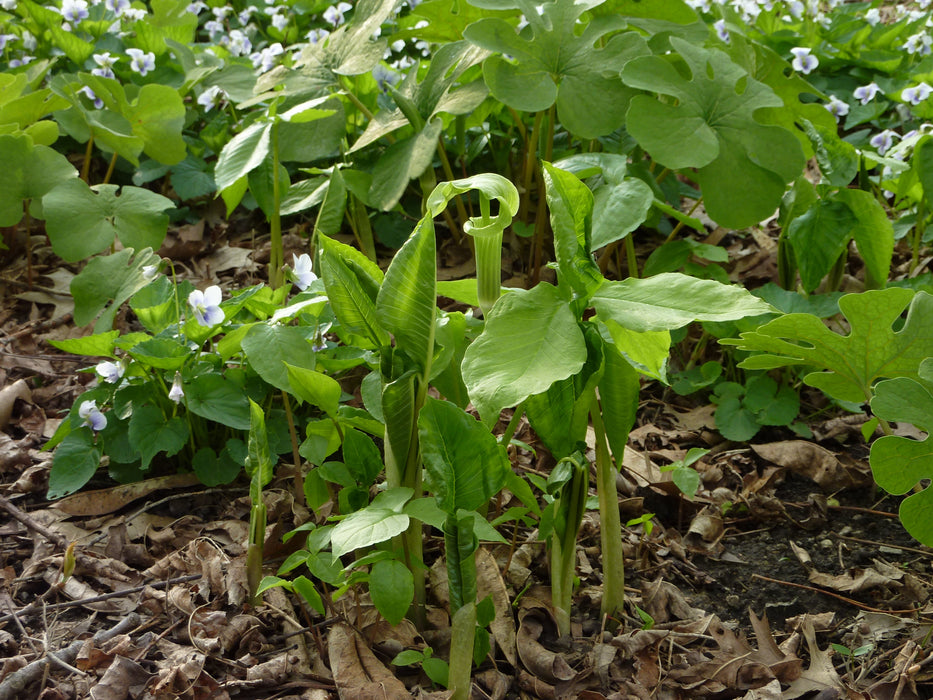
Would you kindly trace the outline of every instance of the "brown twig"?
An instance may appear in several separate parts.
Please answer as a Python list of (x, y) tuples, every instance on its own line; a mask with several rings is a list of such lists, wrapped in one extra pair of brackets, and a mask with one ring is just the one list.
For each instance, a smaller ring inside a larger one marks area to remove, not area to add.
[[(6, 677), (0, 685), (0, 700), (16, 700), (26, 697), (25, 691), (39, 679), (45, 671), (52, 657), (69, 665), (73, 663), (85, 641), (79, 640), (56, 652), (50, 652), (44, 657), (33, 662)], [(140, 621), (139, 615), (135, 613), (130, 613), (109, 630), (103, 630), (93, 635), (93, 641), (98, 644), (109, 640), (120, 634), (127, 633), (138, 625)]]
[(853, 506), (832, 505), (828, 507), (831, 510), (842, 510), (862, 513), (867, 514), (895, 519), (900, 517), (897, 513), (892, 513), (868, 508)]
[(28, 529), (40, 535), (60, 548), (65, 549), (68, 544), (66, 538), (59, 534), (53, 532), (20, 509), (11, 502), (5, 496), (0, 496), (0, 507), (22, 524)]
[[(170, 585), (201, 579), (201, 574), (193, 574), (177, 578), (159, 581), (155, 581), (131, 588), (87, 598), (42, 606), (45, 610), (52, 610), (65, 608), (103, 601), (143, 591), (147, 587), (157, 589), (166, 587)], [(0, 617), (0, 623), (6, 622), (15, 616), (20, 617), (31, 615), (40, 608), (41, 603), (35, 601), (14, 613)]]
[(764, 576), (757, 574), (752, 574), (752, 578), (781, 585), (798, 588), (826, 595), (866, 611), (887, 614), (899, 614), (918, 613), (919, 609), (893, 610), (889, 610), (873, 607), (847, 597), (822, 589), (808, 585), (785, 581)]
[(879, 542), (860, 538), (840, 535), (835, 535), (838, 539), (876, 546), (884, 546), (894, 548), (900, 550), (927, 556), (933, 556), (933, 552), (923, 550), (916, 548), (900, 545), (883, 542)]

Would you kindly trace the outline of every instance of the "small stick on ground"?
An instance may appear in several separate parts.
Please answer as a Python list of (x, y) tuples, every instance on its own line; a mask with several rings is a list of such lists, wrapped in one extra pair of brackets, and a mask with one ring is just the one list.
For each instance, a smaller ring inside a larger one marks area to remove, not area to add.
[(40, 535), (61, 549), (67, 548), (67, 540), (61, 535), (50, 530), (13, 504), (5, 496), (0, 496), (0, 507), (22, 524), (28, 529)]
[(889, 610), (873, 607), (847, 597), (832, 592), (808, 585), (785, 581), (764, 576), (757, 574), (752, 574), (752, 578), (764, 581), (801, 589), (823, 594), (837, 599), (865, 611), (886, 614), (904, 614), (917, 613), (919, 609)]
[[(53, 610), (77, 606), (125, 596), (142, 591), (148, 587), (156, 589), (163, 588), (178, 583), (182, 583), (202, 578), (200, 573), (161, 581), (155, 581), (131, 588), (92, 597), (47, 605), (43, 605), (43, 598), (39, 599), (12, 614), (0, 616), (0, 624), (16, 617), (21, 619), (37, 612), (41, 606), (45, 610)], [(53, 586), (51, 590), (58, 590), (59, 586)]]
[[(28, 688), (41, 678), (50, 661), (54, 657), (56, 661), (72, 665), (85, 641), (78, 640), (57, 652), (47, 654), (48, 658), (44, 657), (33, 662), (6, 677), (0, 685), (0, 700), (17, 700), (21, 698), (28, 697), (25, 692)], [(126, 633), (138, 626), (140, 622), (140, 616), (135, 613), (130, 613), (109, 630), (103, 630), (93, 635), (93, 641), (98, 644), (107, 641), (120, 634)]]

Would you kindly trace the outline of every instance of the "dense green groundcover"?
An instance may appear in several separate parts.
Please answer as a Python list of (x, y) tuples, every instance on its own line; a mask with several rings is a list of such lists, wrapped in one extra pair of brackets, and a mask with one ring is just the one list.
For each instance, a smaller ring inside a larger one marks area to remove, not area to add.
[[(105, 465), (112, 479), (131, 482), (156, 471), (191, 468), (206, 485), (229, 483), (245, 471), (251, 483), (250, 583), (254, 600), (271, 585), (286, 586), (323, 611), (319, 581), (338, 589), (368, 582), (372, 600), (389, 621), (423, 617), (422, 523), (444, 531), (454, 633), (450, 666), (426, 656), (423, 667), (464, 697), (471, 663), (488, 649), (489, 604), (477, 600), (474, 554), (479, 539), (502, 540), (484, 515), (487, 502), (506, 487), (525, 504), (506, 517), (535, 523), (550, 544), (554, 603), (562, 631), (568, 631), (576, 536), (587, 500), (592, 457), (603, 520), (604, 614), (614, 615), (625, 593), (612, 461), (620, 460), (644, 378), (710, 397), (723, 436), (748, 441), (764, 426), (788, 426), (805, 435), (797, 389), (802, 382), (819, 389), (842, 410), (874, 409), (875, 426), (890, 434), (889, 420), (933, 426), (933, 328), (930, 274), (917, 274), (933, 200), (933, 90), (929, 0), (900, 4), (827, 0), (549, 0), (364, 0), (333, 5), (313, 0), (259, 3), (0, 0), (0, 226), (44, 231), (58, 257), (81, 268), (72, 285), (76, 322), (94, 333), (56, 344), (67, 352), (100, 357), (97, 382), (80, 398), (48, 446), (55, 449), (48, 496), (55, 499), (80, 489)], [(272, 243), (267, 283), (243, 289), (196, 288), (156, 254), (170, 226), (197, 220), (214, 197), (265, 216)], [(306, 544), (270, 577), (261, 575), (265, 519), (262, 491), (279, 461), (295, 462), (295, 492), (314, 510), (331, 501), (336, 518), (304, 525)], [(742, 234), (766, 220), (779, 232), (777, 280), (751, 292), (731, 283), (728, 251), (705, 240), (708, 226)], [(871, 447), (877, 483), (898, 494), (933, 476), (933, 446), (888, 434)], [(557, 464), (548, 479), (518, 477), (509, 467), (507, 449), (524, 414)], [(437, 281), (437, 245), (451, 240), (475, 251), (477, 280)], [(901, 519), (916, 538), (933, 544), (929, 489), (905, 499)], [(500, 289), (503, 239), (527, 261), (525, 289)], [(282, 220), (310, 222), (307, 254), (283, 259)], [(704, 456), (696, 452), (671, 469), (686, 498), (702, 487), (690, 465)], [(113, 329), (116, 312), (127, 303), (139, 321), (135, 330)], [(891, 279), (897, 242), (910, 257), (907, 279)], [(722, 354), (702, 362), (710, 338), (725, 340)], [(841, 296), (845, 273), (867, 292)], [(437, 295), (460, 302), (461, 312), (438, 308)], [(836, 334), (821, 319), (835, 316), (846, 330)], [(634, 237), (651, 255), (637, 258)]]

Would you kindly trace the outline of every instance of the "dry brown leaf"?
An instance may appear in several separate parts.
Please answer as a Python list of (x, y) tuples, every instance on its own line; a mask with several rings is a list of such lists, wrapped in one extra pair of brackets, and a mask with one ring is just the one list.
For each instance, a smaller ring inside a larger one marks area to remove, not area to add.
[(685, 412), (677, 411), (672, 411), (674, 420), (680, 429), (693, 432), (700, 432), (705, 429), (712, 430), (716, 430), (716, 425), (714, 415), (717, 407), (713, 404), (705, 404)]
[(889, 586), (895, 582), (891, 576), (883, 574), (872, 568), (858, 569), (838, 575), (831, 575), (814, 570), (809, 573), (808, 577), (809, 581), (819, 586), (843, 592), (854, 593), (864, 592), (878, 588)]
[(774, 680), (763, 687), (751, 690), (738, 700), (782, 700), (782, 695), (781, 684), (779, 680)]
[(263, 686), (273, 686), (282, 684), (290, 678), (296, 670), (298, 657), (286, 652), (278, 654), (267, 660), (248, 669), (246, 676), (248, 681), (256, 681)]
[(816, 632), (825, 632), (835, 627), (835, 613), (831, 612), (825, 612), (816, 614), (810, 613), (806, 613), (785, 619), (785, 629), (790, 631), (799, 629), (803, 623), (807, 620)]
[(550, 598), (545, 587), (535, 587), (521, 599), (518, 617), (519, 625), (516, 640), (518, 656), (526, 669), (534, 676), (550, 684), (569, 680), (576, 675), (575, 671), (569, 666), (563, 656), (544, 647), (539, 641), (546, 627), (556, 634), (556, 625), (550, 602)]
[(18, 398), (25, 401), (32, 401), (31, 393), (27, 384), (23, 379), (20, 379), (0, 390), (0, 429), (6, 428), (11, 418), (15, 402)]
[(785, 689), (784, 698), (791, 700), (813, 692), (830, 691), (844, 689), (844, 684), (836, 671), (830, 658), (831, 653), (819, 648), (811, 621), (806, 618), (801, 625), (801, 630), (806, 640), (810, 655), (810, 664), (808, 668), (802, 671), (800, 677), (793, 681), (789, 687)]
[(865, 474), (856, 470), (847, 468), (832, 452), (812, 442), (801, 440), (790, 440), (781, 442), (750, 446), (763, 459), (808, 477), (817, 483), (827, 492), (833, 492), (843, 489), (866, 484)]
[(70, 291), (70, 285), (75, 275), (64, 267), (60, 267), (53, 272), (42, 276), (51, 280), (51, 284), (46, 283), (44, 287), (14, 295), (18, 299), (34, 303), (50, 305), (54, 306), (50, 319), (57, 319), (74, 312), (74, 300)]
[(660, 482), (664, 480), (664, 473), (643, 453), (626, 446), (624, 452), (622, 466), (627, 470), (630, 475), (634, 477), (639, 486), (651, 485)]
[(331, 668), (338, 691), (341, 700), (405, 700), (411, 697), (407, 689), (375, 656), (355, 630), (345, 623), (338, 623), (332, 627), (328, 636), (328, 652)]
[(123, 700), (128, 697), (138, 697), (154, 674), (148, 671), (136, 662), (124, 656), (117, 656), (113, 660), (101, 678), (90, 690), (92, 700)]
[(766, 614), (761, 618), (757, 617), (753, 611), (749, 610), (750, 621), (754, 631), (758, 649), (754, 656), (768, 666), (780, 684), (788, 684), (800, 676), (802, 668), (802, 661), (794, 655), (779, 648), (770, 629)]
[(553, 685), (546, 682), (523, 670), (519, 670), (518, 677), (519, 687), (523, 690), (542, 700), (557, 700), (557, 696)]
[(102, 515), (112, 513), (129, 504), (158, 490), (178, 488), (182, 488), (200, 483), (195, 474), (176, 474), (108, 488), (77, 493), (55, 502), (53, 507), (72, 516), (85, 516)]
[(683, 594), (677, 587), (660, 577), (652, 582), (643, 581), (641, 589), (642, 601), (641, 607), (655, 620), (656, 624), (662, 624), (675, 620), (694, 620), (706, 616), (704, 611), (690, 606)]
[(505, 657), (512, 666), (517, 666), (516, 643), (516, 632), (511, 603), (508, 592), (495, 559), (487, 547), (479, 547), (476, 556), (477, 584), (477, 596), (479, 601), (491, 596), (495, 611), (495, 617), (490, 626), (493, 638)]
[(719, 555), (724, 549), (721, 543), (724, 532), (724, 524), (721, 510), (713, 506), (707, 506), (694, 516), (687, 533), (684, 537), (683, 541), (685, 545), (697, 550), (715, 555)]

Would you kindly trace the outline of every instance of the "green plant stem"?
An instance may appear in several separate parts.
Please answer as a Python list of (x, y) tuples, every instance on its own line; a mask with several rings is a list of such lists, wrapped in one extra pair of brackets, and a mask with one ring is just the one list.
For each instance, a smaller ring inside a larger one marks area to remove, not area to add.
[(911, 242), (911, 259), (909, 267), (909, 272), (911, 275), (919, 264), (919, 256), (921, 244), (925, 229), (924, 221), (925, 215), (925, 200), (921, 200), (917, 208), (916, 221)]
[(559, 537), (556, 530), (551, 540), (551, 576), (552, 600), (559, 634), (563, 637), (570, 634), (570, 617), (576, 556), (576, 542), (584, 512), (589, 478), (588, 471), (585, 465), (575, 465), (572, 478), (562, 489), (558, 510), (562, 515), (564, 531)]
[(346, 216), (354, 235), (364, 254), (373, 262), (377, 262), (373, 232), (365, 205), (353, 194), (349, 193), (347, 205)]
[(118, 155), (115, 151), (110, 161), (106, 172), (103, 180), (103, 184), (109, 183), (115, 168), (116, 163), (118, 158)]
[(273, 210), (269, 218), (271, 239), (270, 244), (270, 257), (268, 274), (270, 286), (274, 289), (279, 288), (284, 281), (284, 256), (281, 225), (280, 205), (281, 199), (279, 172), (280, 163), (279, 158), (279, 123), (277, 119), (273, 121), (271, 132), (271, 151), (273, 159)]
[[(454, 197), (454, 201), (457, 212), (459, 226), (452, 226), (452, 233), (456, 242), (460, 243), (462, 239), (461, 231), (463, 226), (468, 219), (468, 216), (461, 196), (459, 194)], [(447, 181), (452, 181), (456, 179), (452, 170), (446, 151), (444, 147), (443, 138), (439, 136), (438, 140), (437, 151), (441, 165)]]
[(605, 428), (602, 418), (598, 399), (594, 397), (590, 409), (590, 415), (594, 429), (596, 442), (595, 449), (596, 457), (597, 491), (600, 510), (600, 536), (603, 564), (603, 596), (601, 606), (601, 615), (612, 617), (623, 609), (625, 597), (624, 576), (624, 557), (622, 531), (614, 468), (612, 464)]
[(472, 653), (474, 643), (476, 626), (476, 602), (468, 602), (460, 608), (453, 614), (451, 624), (451, 647), (449, 669), (449, 687), (452, 692), (450, 700), (466, 700), (470, 699), (471, 687)]
[(499, 443), (508, 447), (514, 436), (524, 412), (524, 402), (515, 407), (511, 418), (505, 430), (499, 440)]
[(637, 259), (632, 233), (631, 233), (624, 238), (624, 243), (629, 276), (636, 279), (640, 277)]
[[(668, 243), (674, 240), (676, 236), (685, 225), (684, 221), (680, 219), (664, 242)], [(687, 218), (691, 216), (703, 201), (703, 197), (700, 197), (691, 208), (687, 214)]]
[(87, 142), (85, 153), (80, 174), (80, 178), (87, 184), (89, 184), (89, 173), (92, 156), (94, 140), (93, 135), (91, 135)]
[[(347, 76), (340, 76), (341, 85), (345, 91), (344, 93), (353, 105), (370, 121), (374, 119), (374, 115), (356, 96), (352, 90)], [(394, 143), (395, 140), (393, 134), (387, 134), (385, 137), (389, 143)]]
[(777, 259), (778, 277), (778, 282), (782, 289), (793, 291), (796, 287), (796, 262), (791, 245), (782, 232), (778, 241)]
[(826, 287), (827, 291), (836, 291), (841, 289), (843, 279), (847, 260), (847, 251), (844, 251), (835, 262), (827, 278)]
[(301, 467), (301, 458), (299, 452), (299, 444), (288, 393), (283, 390), (281, 394), (288, 427), (292, 450), (292, 454), (295, 471), (293, 490), (298, 502), (302, 502), (304, 491), (303, 477)]
[[(540, 269), (542, 261), (545, 232), (548, 224), (548, 208), (545, 196), (539, 196), (538, 205), (536, 211), (535, 227), (532, 248), (532, 262), (530, 266), (530, 286), (534, 286), (540, 280)], [(549, 162), (553, 156), (554, 121), (555, 115), (555, 108), (553, 104), (548, 110), (546, 127), (544, 159)], [(538, 176), (540, 183), (540, 167), (537, 163), (535, 168), (539, 171)]]
[[(521, 198), (518, 216), (522, 222), (527, 223), (529, 214), (532, 183), (537, 171), (537, 141), (544, 112), (536, 112), (534, 121), (530, 136), (525, 141), (525, 160), (524, 165)], [(523, 136), (526, 132), (522, 130)]]
[(27, 284), (31, 290), (34, 281), (33, 276), (33, 262), (31, 236), (30, 232), (31, 226), (31, 218), (29, 212), (29, 205), (31, 200), (27, 200), (24, 204), (24, 213), (22, 227), (25, 234), (25, 243), (27, 263)]
[(262, 601), (261, 596), (257, 594), (258, 588), (262, 578), (263, 550), (267, 518), (266, 505), (260, 500), (260, 504), (252, 504), (250, 515), (250, 530), (247, 554), (247, 579), (249, 591), (250, 604), (257, 607)]

